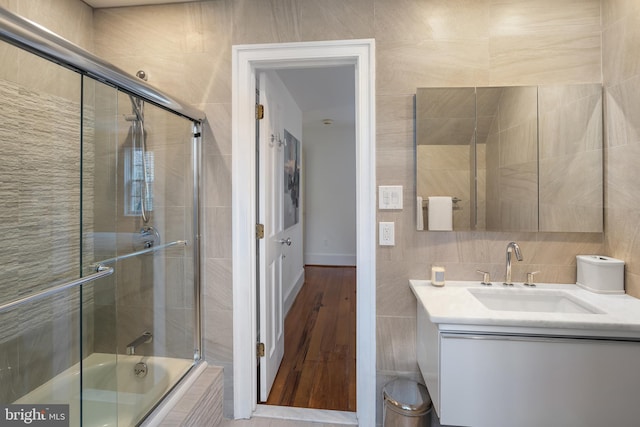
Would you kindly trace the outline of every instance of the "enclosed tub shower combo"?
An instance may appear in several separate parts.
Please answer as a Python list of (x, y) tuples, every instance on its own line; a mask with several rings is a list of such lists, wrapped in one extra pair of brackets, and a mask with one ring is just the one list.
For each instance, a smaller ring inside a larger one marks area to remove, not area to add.
[(140, 423), (200, 360), (199, 220), (198, 215), (201, 126), (204, 115), (147, 85), (145, 72), (132, 77), (43, 28), (0, 8), (0, 171), (0, 234), (4, 247), (0, 254), (0, 401), (1, 405), (67, 404), (71, 426), (131, 426)]

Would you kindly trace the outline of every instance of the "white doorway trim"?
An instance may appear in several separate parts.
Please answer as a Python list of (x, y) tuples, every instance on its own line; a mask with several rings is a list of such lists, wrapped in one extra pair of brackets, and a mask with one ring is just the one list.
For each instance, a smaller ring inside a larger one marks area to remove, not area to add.
[(356, 345), (357, 399), (357, 415), (359, 426), (375, 426), (376, 382), (376, 338), (375, 319), (376, 301), (375, 186), (376, 182), (375, 139), (375, 40), (354, 40), (232, 46), (232, 225), (233, 257), (233, 360), (234, 418), (250, 418), (257, 408), (256, 321), (256, 251), (255, 228), (256, 221), (255, 132), (255, 74), (257, 69), (320, 67), (350, 64), (355, 65), (356, 81), (356, 206), (357, 228), (357, 341)]

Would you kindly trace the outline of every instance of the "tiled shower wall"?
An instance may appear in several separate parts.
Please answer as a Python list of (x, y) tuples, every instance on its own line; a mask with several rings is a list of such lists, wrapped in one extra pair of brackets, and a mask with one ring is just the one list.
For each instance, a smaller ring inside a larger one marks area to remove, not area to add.
[[(78, 276), (80, 268), (80, 133), (81, 125), (80, 102), (81, 80), (78, 74), (1, 42), (0, 89), (1, 94), (0, 121), (2, 128), (0, 140), (0, 180), (2, 184), (2, 212), (0, 220), (0, 233), (4, 246), (0, 259), (0, 294), (4, 303), (32, 291), (37, 291)], [(80, 360), (81, 346), (85, 354), (92, 351), (92, 338), (80, 341), (80, 312), (77, 291), (59, 293), (49, 299), (26, 305), (0, 315), (0, 402), (11, 402)], [(90, 48), (92, 41), (92, 11), (83, 3), (75, 0), (56, 3), (0, 1), (1, 6), (48, 26), (76, 43)], [(83, 193), (86, 213), (92, 210), (92, 190)], [(92, 316), (82, 315), (83, 328), (92, 327)], [(94, 151), (88, 145), (84, 151), (85, 160), (92, 161)], [(89, 306), (92, 301), (92, 294), (89, 290), (82, 301)], [(64, 25), (64, 16), (73, 18), (73, 25)], [(83, 226), (91, 228), (90, 220)]]
[(376, 38), (377, 74), (377, 184), (404, 185), (406, 207), (400, 212), (379, 212), (379, 221), (396, 221), (396, 247), (378, 248), (377, 273), (377, 363), (380, 382), (395, 374), (418, 375), (415, 354), (415, 300), (407, 286), (407, 279), (425, 277), (432, 263), (444, 264), (449, 279), (474, 279), (478, 268), (490, 271), (495, 278), (502, 275), (504, 252), (507, 242), (514, 239), (521, 244), (525, 261), (514, 266), (514, 279), (520, 281), (526, 271), (540, 270), (539, 281), (575, 282), (575, 254), (604, 252), (603, 234), (454, 232), (450, 233), (419, 233), (415, 231), (414, 188), (414, 95), (417, 87), (515, 85), (601, 82), (601, 53), (600, 0), (535, 1), (519, 0), (330, 0), (217, 0), (175, 5), (96, 10), (94, 14), (96, 52), (132, 74), (142, 68), (148, 72), (150, 83), (205, 110), (208, 117), (204, 162), (205, 172), (204, 289), (205, 355), (209, 361), (225, 366), (225, 402), (227, 416), (231, 407), (232, 317), (231, 282), (231, 44), (370, 38)]

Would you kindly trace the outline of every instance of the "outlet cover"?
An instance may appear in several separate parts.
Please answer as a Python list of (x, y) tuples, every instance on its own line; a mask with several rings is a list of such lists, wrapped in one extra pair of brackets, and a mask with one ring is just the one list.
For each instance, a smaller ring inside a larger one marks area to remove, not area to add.
[(395, 229), (394, 231), (395, 223), (393, 222), (379, 222), (379, 246), (395, 246)]

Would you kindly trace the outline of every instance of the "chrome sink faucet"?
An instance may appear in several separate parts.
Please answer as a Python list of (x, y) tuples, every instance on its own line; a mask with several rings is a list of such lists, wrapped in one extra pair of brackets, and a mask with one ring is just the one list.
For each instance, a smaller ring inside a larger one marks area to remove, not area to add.
[(126, 355), (134, 355), (137, 347), (143, 344), (152, 342), (153, 336), (151, 332), (145, 331), (142, 335), (138, 337), (128, 344), (126, 348)]
[(506, 253), (506, 267), (505, 280), (503, 285), (508, 286), (513, 286), (511, 275), (511, 258), (512, 252), (515, 252), (516, 257), (519, 262), (523, 260), (521, 252), (519, 245), (515, 242), (511, 242), (507, 244)]

